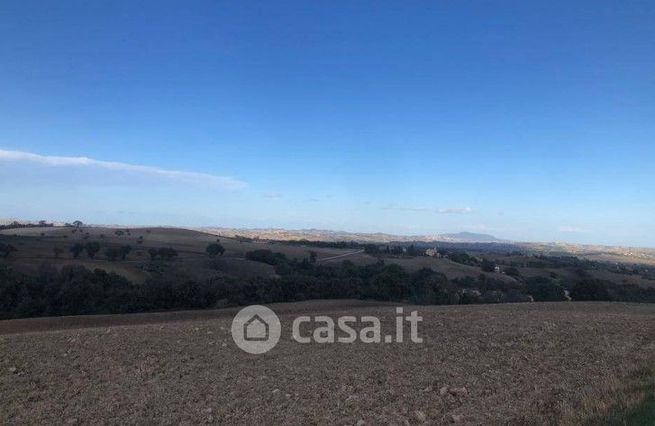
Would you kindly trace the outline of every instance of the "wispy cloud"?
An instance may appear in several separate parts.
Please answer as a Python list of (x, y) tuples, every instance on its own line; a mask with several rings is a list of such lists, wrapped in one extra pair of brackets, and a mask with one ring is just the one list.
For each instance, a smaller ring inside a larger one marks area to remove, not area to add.
[(437, 213), (442, 214), (465, 214), (472, 213), (473, 209), (469, 207), (464, 207), (462, 208), (441, 208), (437, 209)]
[(434, 209), (426, 207), (419, 207), (401, 206), (394, 204), (389, 204), (387, 205), (382, 207), (383, 210), (396, 210), (401, 211), (422, 212), (429, 212), (434, 210)]
[(225, 190), (236, 190), (245, 188), (247, 183), (228, 176), (218, 176), (210, 174), (193, 172), (172, 170), (149, 166), (99, 160), (85, 157), (48, 156), (25, 152), (4, 150), (0, 149), (0, 161), (8, 162), (37, 164), (57, 168), (79, 168), (98, 169), (142, 175), (181, 183), (206, 185)]

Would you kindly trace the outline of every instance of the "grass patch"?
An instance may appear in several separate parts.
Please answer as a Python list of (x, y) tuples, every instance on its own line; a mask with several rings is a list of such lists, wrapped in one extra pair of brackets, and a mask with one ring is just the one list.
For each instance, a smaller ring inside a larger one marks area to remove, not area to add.
[(582, 400), (580, 405), (566, 413), (560, 424), (565, 425), (585, 425), (589, 426), (601, 424), (615, 426), (623, 425), (648, 426), (655, 424), (655, 366), (645, 366), (635, 371), (623, 380), (609, 380), (603, 389), (588, 395)]

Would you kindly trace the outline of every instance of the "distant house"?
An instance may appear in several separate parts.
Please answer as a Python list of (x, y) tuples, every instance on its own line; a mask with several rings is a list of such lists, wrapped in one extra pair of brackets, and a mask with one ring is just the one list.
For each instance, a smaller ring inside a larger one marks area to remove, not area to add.
[(434, 257), (439, 258), (441, 257), (440, 253), (438, 252), (436, 248), (430, 248), (425, 251), (426, 256)]
[(499, 266), (495, 266), (494, 268), (494, 272), (496, 273), (500, 273), (501, 271), (501, 270)]

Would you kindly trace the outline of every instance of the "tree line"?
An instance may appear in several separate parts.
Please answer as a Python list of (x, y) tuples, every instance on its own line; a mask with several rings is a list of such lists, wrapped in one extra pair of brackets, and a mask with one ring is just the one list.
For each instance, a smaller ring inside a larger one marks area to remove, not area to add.
[(44, 264), (36, 276), (22, 274), (7, 266), (0, 266), (0, 319), (40, 316), (120, 313), (212, 308), (259, 303), (289, 302), (316, 299), (354, 298), (427, 304), (461, 304), (567, 300), (569, 296), (574, 300), (597, 300), (643, 302), (655, 302), (655, 288), (646, 289), (633, 285), (621, 285), (584, 277), (575, 283), (565, 283), (553, 278), (542, 277), (510, 282), (495, 279), (484, 275), (449, 280), (444, 274), (427, 268), (411, 273), (398, 265), (379, 262), (361, 266), (348, 261), (335, 265), (320, 265), (306, 258), (299, 261), (268, 250), (259, 250), (245, 254), (249, 259), (274, 265), (278, 277), (260, 277), (240, 280), (229, 276), (218, 276), (208, 279), (198, 279), (190, 276), (155, 273), (143, 284), (136, 284), (119, 275), (98, 269), (92, 271), (81, 266), (66, 266), (59, 269)]

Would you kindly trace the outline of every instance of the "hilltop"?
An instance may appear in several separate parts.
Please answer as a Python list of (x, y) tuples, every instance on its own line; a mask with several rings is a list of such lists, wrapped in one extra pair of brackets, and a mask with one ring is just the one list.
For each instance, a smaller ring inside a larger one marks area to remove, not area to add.
[(492, 235), (466, 232), (425, 235), (403, 235), (383, 233), (367, 233), (314, 229), (291, 230), (278, 228), (259, 228), (255, 229), (239, 228), (207, 227), (201, 227), (200, 231), (227, 237), (243, 236), (248, 238), (285, 241), (294, 241), (301, 240), (334, 242), (343, 241), (353, 241), (363, 243), (421, 242), (493, 242), (500, 243), (509, 241), (499, 239)]

